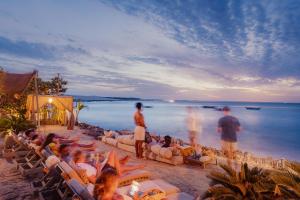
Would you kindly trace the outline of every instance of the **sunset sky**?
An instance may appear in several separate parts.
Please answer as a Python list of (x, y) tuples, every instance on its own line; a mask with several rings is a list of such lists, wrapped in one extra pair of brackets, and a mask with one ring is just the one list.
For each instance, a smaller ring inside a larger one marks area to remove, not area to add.
[(255, 101), (271, 101), (300, 102), (300, 0), (271, 0), (267, 1), (257, 0), (239, 1), (205, 0), (165, 0), (125, 1), (78, 0), (74, 1), (60, 0), (9, 0), (0, 2), (0, 65), (8, 72), (27, 72), (37, 69), (41, 77), (46, 79), (59, 73), (69, 82), (68, 94), (151, 98), (176, 99)]

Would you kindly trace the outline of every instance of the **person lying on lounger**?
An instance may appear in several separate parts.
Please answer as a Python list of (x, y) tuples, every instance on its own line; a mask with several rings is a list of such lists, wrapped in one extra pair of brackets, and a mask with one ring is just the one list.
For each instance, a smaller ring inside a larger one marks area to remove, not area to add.
[(120, 176), (126, 172), (134, 170), (143, 168), (145, 166), (143, 165), (127, 165), (129, 158), (130, 157), (126, 156), (122, 159), (119, 159), (114, 151), (110, 151), (107, 156), (102, 162), (98, 161), (93, 165), (88, 163), (86, 159), (86, 156), (82, 151), (78, 150), (73, 154), (73, 160), (76, 166), (82, 169), (86, 170), (86, 174), (88, 178), (91, 183), (95, 183), (96, 182), (96, 178), (100, 175), (103, 170), (110, 169), (115, 169)]
[(79, 144), (75, 141), (79, 141), (77, 139), (75, 140), (65, 139), (60, 137), (53, 133), (49, 133), (51, 134), (48, 134), (45, 140), (42, 145), (41, 144), (40, 151), (41, 151), (47, 147), (48, 146), (55, 155), (59, 155), (59, 150), (60, 144), (68, 144), (73, 147), (79, 147), (83, 149), (83, 150), (87, 150), (91, 151), (95, 150), (94, 143), (88, 144)]

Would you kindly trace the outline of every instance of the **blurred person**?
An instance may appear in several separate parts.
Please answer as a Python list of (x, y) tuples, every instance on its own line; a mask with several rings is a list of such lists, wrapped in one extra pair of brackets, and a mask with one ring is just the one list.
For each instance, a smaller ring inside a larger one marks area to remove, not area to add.
[(196, 109), (190, 106), (188, 106), (187, 109), (187, 116), (186, 120), (188, 132), (189, 136), (190, 144), (195, 150), (197, 146), (197, 144), (198, 138), (202, 131), (202, 128), (200, 122), (200, 118), (198, 113)]
[(241, 129), (239, 120), (235, 117), (231, 115), (230, 110), (231, 109), (227, 106), (223, 107), (224, 117), (220, 118), (218, 122), (218, 126), (217, 131), (222, 134), (221, 135), (221, 146), (222, 150), (227, 158), (227, 162), (231, 167), (231, 163), (234, 158), (235, 160), (235, 156), (237, 148), (237, 134)]
[(122, 200), (124, 199), (121, 194), (116, 193), (116, 189), (118, 188), (119, 182), (119, 175), (115, 169), (107, 169), (103, 171), (103, 172), (97, 179), (95, 183), (94, 192), (94, 198), (97, 200)]
[(142, 113), (142, 108), (143, 106), (141, 102), (137, 102), (139, 103), (136, 103), (136, 109), (137, 109), (134, 115), (134, 121), (136, 126), (134, 132), (135, 147), (136, 153), (136, 157), (139, 158), (143, 158), (143, 144), (145, 140), (146, 128), (146, 127), (143, 114)]

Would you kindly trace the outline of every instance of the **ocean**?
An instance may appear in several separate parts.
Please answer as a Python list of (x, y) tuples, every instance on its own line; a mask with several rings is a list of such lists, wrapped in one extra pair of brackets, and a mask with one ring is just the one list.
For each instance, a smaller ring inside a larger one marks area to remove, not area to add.
[[(167, 135), (175, 136), (181, 138), (185, 141), (188, 141), (187, 127), (185, 121), (187, 115), (186, 106), (197, 106), (201, 119), (201, 123), (203, 130), (199, 138), (199, 143), (205, 145), (220, 148), (220, 135), (216, 130), (218, 119), (223, 116), (222, 112), (212, 109), (202, 108), (206, 105), (220, 107), (227, 105), (231, 107), (232, 115), (239, 119), (242, 126), (242, 130), (238, 135), (238, 149), (254, 153), (260, 156), (272, 156), (275, 158), (285, 158), (300, 161), (300, 104), (280, 103), (256, 103), (234, 102), (209, 102), (187, 101), (176, 101), (172, 103), (168, 102), (154, 101), (142, 101), (145, 106), (151, 106), (151, 108), (144, 108), (144, 115), (147, 126), (150, 131), (162, 136)], [(88, 106), (86, 109), (82, 110), (79, 116), (80, 121), (99, 126), (106, 129), (115, 130), (125, 129), (130, 130), (134, 129), (133, 115), (135, 111), (135, 101), (95, 101), (83, 103)], [(244, 106), (256, 106), (261, 108), (261, 110), (247, 110)]]

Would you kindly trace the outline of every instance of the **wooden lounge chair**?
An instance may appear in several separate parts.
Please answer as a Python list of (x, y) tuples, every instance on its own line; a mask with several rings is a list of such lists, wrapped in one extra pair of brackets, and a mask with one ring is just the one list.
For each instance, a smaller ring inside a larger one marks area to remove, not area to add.
[(55, 168), (54, 168), (56, 176), (57, 176), (55, 180), (53, 185), (45, 185), (44, 188), (43, 188), (38, 191), (38, 195), (40, 200), (71, 200), (74, 195), (72, 191), (69, 187), (65, 178), (65, 172), (60, 165), (60, 164), (61, 163), (57, 164)]
[(31, 159), (25, 163), (20, 163), (18, 166), (18, 168), (20, 172), (23, 176), (33, 176), (37, 174), (38, 173), (42, 173), (43, 169), (42, 162), (43, 158), (42, 158), (37, 154), (35, 152), (35, 154), (32, 159)]

